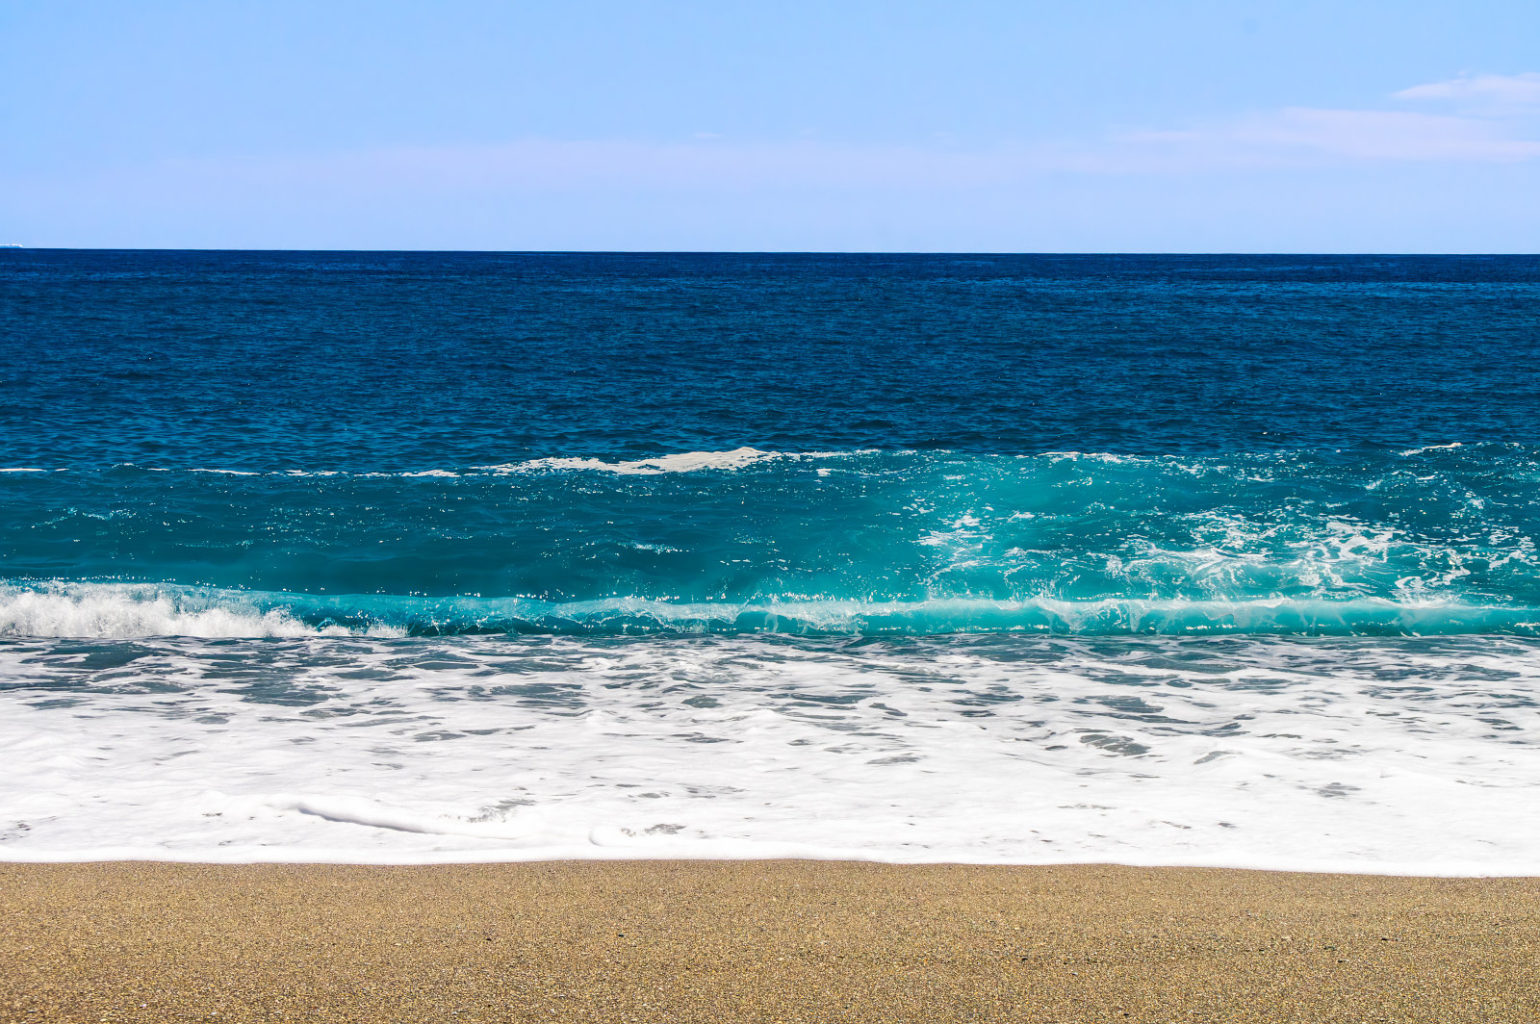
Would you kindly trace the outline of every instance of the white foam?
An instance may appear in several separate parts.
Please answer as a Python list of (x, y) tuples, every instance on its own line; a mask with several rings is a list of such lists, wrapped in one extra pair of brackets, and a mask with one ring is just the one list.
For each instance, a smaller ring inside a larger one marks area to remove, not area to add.
[[(729, 451), (700, 451), (671, 454), (642, 460), (610, 462), (595, 458), (552, 457), (502, 465), (477, 467), (488, 471), (506, 473), (545, 471), (586, 471), (605, 472), (621, 475), (652, 475), (706, 471), (732, 471), (771, 460), (799, 458), (799, 454), (760, 450), (752, 447), (742, 447)], [(808, 453), (809, 457), (826, 456), (831, 453)]]
[(1420, 447), (1404, 450), (1398, 453), (1400, 456), (1407, 457), (1423, 454), (1433, 451), (1452, 450), (1463, 447), (1462, 442), (1453, 442), (1444, 444), (1432, 444)]
[[(151, 637), (248, 638), (324, 636), (402, 637), (415, 615), (453, 632), (457, 615), (481, 628), (513, 628), (521, 622), (558, 629), (578, 622), (625, 633), (624, 625), (702, 632), (861, 634), (1029, 633), (1071, 635), (1299, 633), (1350, 634), (1356, 633), (1451, 634), (1500, 630), (1529, 635), (1539, 628), (1540, 607), (1450, 601), (1406, 579), (1398, 598), (1058, 599), (935, 598), (911, 601), (773, 598), (752, 602), (688, 602), (633, 596), (557, 603), (524, 598), (458, 599), (398, 599), (394, 604), (378, 595), (335, 595), (330, 598), (145, 584), (57, 582), (0, 585), (0, 637), (70, 637), (112, 639)], [(954, 564), (965, 565), (977, 546), (969, 527), (921, 541), (950, 547)], [(367, 625), (349, 626), (327, 622), (326, 607), (345, 613), (375, 605), (378, 616)], [(315, 605), (321, 625), (298, 617), (289, 607), (305, 601)], [(667, 553), (676, 549), (661, 545), (633, 544), (635, 550)], [(1133, 575), (1140, 562), (1118, 570)]]
[(1102, 645), (1046, 640), (841, 645), (752, 639), (602, 642), (486, 638), (275, 641), (233, 647), (188, 640), (136, 644), (132, 669), (103, 670), (91, 692), (42, 684), (82, 677), (76, 654), (50, 655), (45, 641), (0, 643), (0, 683), (35, 686), (2, 692), (0, 753), (9, 769), (0, 797), (0, 859), (107, 858), (393, 862), (639, 857), (819, 856), (897, 861), (1182, 864), (1459, 875), (1540, 873), (1540, 661), (1527, 641), (1137, 641)]
[(39, 637), (128, 638), (168, 636), (231, 638), (339, 636), (362, 632), (382, 636), (401, 635), (403, 630), (382, 626), (359, 632), (339, 626), (312, 627), (280, 609), (264, 610), (242, 602), (238, 594), (222, 591), (201, 602), (198, 592), (163, 588), (152, 585), (54, 583), (25, 588), (0, 584), (0, 637)]
[(1052, 462), (1063, 461), (1084, 461), (1115, 465), (1145, 465), (1160, 461), (1164, 457), (1156, 456), (1144, 456), (1104, 452), (1083, 452), (1071, 450), (1052, 450), (1034, 454), (1030, 453), (1017, 455), (1016, 459), (1025, 460), (1047, 459)]

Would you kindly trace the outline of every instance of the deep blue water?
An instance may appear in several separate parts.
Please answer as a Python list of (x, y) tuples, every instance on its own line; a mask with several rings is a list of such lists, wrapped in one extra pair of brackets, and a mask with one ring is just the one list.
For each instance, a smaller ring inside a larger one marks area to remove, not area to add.
[(683, 630), (890, 633), (1540, 633), (1540, 257), (736, 255), (132, 252), (0, 250), (0, 469), (0, 496), (0, 634), (58, 635), (383, 628), (410, 632)]

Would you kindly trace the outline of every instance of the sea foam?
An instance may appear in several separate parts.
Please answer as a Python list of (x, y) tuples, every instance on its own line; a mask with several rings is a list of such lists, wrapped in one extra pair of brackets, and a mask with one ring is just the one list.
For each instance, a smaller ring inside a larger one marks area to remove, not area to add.
[(727, 451), (703, 451), (678, 453), (637, 460), (610, 462), (594, 458), (552, 457), (528, 460), (520, 463), (478, 467), (492, 472), (581, 471), (607, 472), (622, 475), (655, 475), (671, 473), (689, 473), (709, 470), (730, 471), (773, 460), (798, 457), (775, 451), (763, 451), (749, 446)]
[(1075, 601), (1048, 596), (1017, 601), (944, 596), (911, 602), (791, 597), (739, 602), (679, 601), (630, 596), (560, 602), (524, 597), (430, 597), (399, 595), (331, 595), (237, 591), (164, 584), (52, 582), (0, 585), (0, 636), (121, 639), (160, 636), (251, 638), (317, 636), (431, 636), (486, 633), (621, 636), (641, 634), (782, 634), (794, 636), (928, 636), (954, 634), (1021, 633), (1087, 637), (1244, 635), (1364, 636), (1385, 635), (1540, 634), (1540, 608), (1518, 605), (1478, 604), (1437, 596), (1338, 599), (1309, 597), (1185, 599), (1107, 598)]
[(338, 625), (312, 625), (298, 619), (287, 608), (259, 608), (248, 596), (235, 592), (150, 585), (54, 582), (24, 587), (0, 584), (0, 637), (68, 637), (108, 639), (168, 636), (241, 638), (351, 635), (356, 632), (378, 635), (402, 635), (405, 631), (387, 624), (373, 624), (357, 631)]
[(230, 642), (171, 638), (62, 648), (42, 640), (0, 643), (0, 680), (11, 706), (0, 730), (10, 774), (0, 797), (0, 859), (120, 858), (414, 862), (592, 857), (827, 856), (903, 861), (1178, 863), (1439, 874), (1540, 873), (1540, 755), (1540, 679), (1532, 640), (1053, 640), (1007, 637), (846, 642), (753, 638), (612, 640), (475, 637), (407, 640), (337, 637)]

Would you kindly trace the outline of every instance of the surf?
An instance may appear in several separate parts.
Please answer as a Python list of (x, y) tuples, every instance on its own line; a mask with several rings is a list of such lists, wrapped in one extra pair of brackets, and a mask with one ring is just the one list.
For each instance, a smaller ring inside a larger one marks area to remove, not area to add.
[(913, 636), (1008, 633), (1090, 637), (1251, 635), (1294, 636), (1540, 635), (1540, 608), (1443, 600), (1237, 598), (1195, 600), (1134, 598), (995, 600), (952, 597), (910, 601), (787, 598), (744, 602), (680, 602), (632, 596), (560, 603), (523, 597), (424, 597), (404, 595), (324, 595), (234, 591), (173, 585), (61, 582), (0, 585), (0, 636), (121, 639), (160, 636), (248, 638), (320, 636), (422, 637), (489, 634), (591, 636), (782, 634), (792, 636)]

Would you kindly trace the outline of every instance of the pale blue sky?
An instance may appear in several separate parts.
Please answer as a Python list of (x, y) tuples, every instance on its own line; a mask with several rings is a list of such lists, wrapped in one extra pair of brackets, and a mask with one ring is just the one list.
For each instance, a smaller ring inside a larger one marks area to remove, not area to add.
[(287, 2), (0, 0), (0, 241), (42, 246), (331, 248), (1105, 251), (1537, 251), (1540, 237), (1540, 2), (1442, 2), (854, 2)]

